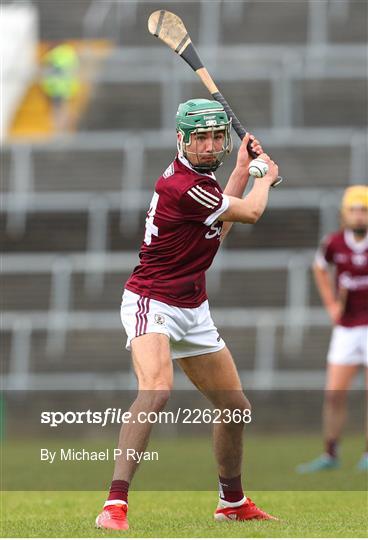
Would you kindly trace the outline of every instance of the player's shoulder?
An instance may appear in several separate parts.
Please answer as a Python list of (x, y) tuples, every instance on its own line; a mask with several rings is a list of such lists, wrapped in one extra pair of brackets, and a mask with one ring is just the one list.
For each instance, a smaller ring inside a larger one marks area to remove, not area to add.
[(343, 230), (339, 230), (325, 235), (322, 240), (322, 244), (327, 248), (334, 250), (334, 249), (338, 249), (345, 245), (344, 232)]
[(179, 198), (195, 186), (208, 187), (212, 187), (221, 193), (221, 189), (216, 180), (215, 176), (211, 174), (202, 174), (191, 168), (189, 164), (185, 164), (185, 160), (180, 160), (178, 156), (169, 164), (156, 183), (156, 191), (168, 193)]

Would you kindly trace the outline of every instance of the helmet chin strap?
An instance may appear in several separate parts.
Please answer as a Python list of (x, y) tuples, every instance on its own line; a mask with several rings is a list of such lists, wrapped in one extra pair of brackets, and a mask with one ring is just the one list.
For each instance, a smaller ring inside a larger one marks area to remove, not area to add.
[(181, 157), (184, 157), (183, 146), (183, 138), (181, 134), (180, 135), (180, 139), (178, 136), (177, 141), (177, 148), (178, 152)]
[[(180, 133), (180, 138), (177, 139), (177, 146), (178, 152), (180, 157), (183, 157), (188, 160), (193, 169), (199, 172), (208, 173), (216, 171), (223, 163), (223, 162), (219, 160), (216, 155), (216, 160), (212, 165), (204, 164), (193, 164), (188, 155), (189, 154), (195, 155), (199, 160), (199, 156), (198, 152), (187, 152), (185, 148), (186, 146), (183, 140), (183, 137)], [(213, 153), (213, 155), (217, 154), (221, 154), (223, 152), (216, 152), (218, 153)]]
[(216, 171), (222, 164), (216, 156), (216, 159), (210, 164), (199, 164), (201, 163), (194, 164), (189, 160), (188, 154), (192, 154), (198, 158), (199, 154), (195, 152), (186, 152), (184, 156), (190, 163), (193, 169), (197, 170), (198, 172), (202, 172), (207, 173)]

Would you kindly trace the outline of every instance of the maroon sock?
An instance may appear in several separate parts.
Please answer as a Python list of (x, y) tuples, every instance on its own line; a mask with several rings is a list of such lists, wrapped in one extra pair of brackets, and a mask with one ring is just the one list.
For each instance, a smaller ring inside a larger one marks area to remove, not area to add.
[(219, 476), (219, 488), (220, 498), (225, 501), (230, 502), (237, 502), (244, 498), (244, 494), (242, 488), (241, 475), (230, 479)]
[(128, 503), (128, 498), (129, 482), (127, 482), (123, 480), (113, 480), (111, 484), (109, 493), (107, 501), (108, 500), (122, 500)]
[(325, 450), (328, 455), (333, 458), (336, 458), (337, 456), (338, 447), (338, 443), (337, 439), (330, 439), (325, 442)]

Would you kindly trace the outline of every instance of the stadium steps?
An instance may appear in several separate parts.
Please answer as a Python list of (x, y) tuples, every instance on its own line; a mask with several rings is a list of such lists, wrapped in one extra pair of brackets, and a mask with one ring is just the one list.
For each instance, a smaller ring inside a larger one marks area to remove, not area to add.
[[(48, 348), (46, 330), (33, 331), (31, 341), (31, 373), (51, 373), (79, 372), (96, 373), (100, 378), (108, 372), (130, 375), (130, 355), (125, 349), (125, 335), (122, 329), (109, 329), (67, 331), (65, 352), (57, 354)], [(41, 152), (35, 150), (34, 175), (36, 192), (55, 191), (55, 199), (60, 192), (86, 191), (86, 199), (91, 191), (118, 190), (124, 185), (132, 184), (131, 179), (123, 178), (125, 162), (123, 152), (83, 152), (79, 151)], [(160, 85), (125, 82), (118, 85), (103, 83), (96, 88), (81, 124), (84, 129), (130, 129), (134, 131), (149, 127), (160, 128), (162, 99)], [(307, 0), (296, 2), (267, 0), (267, 2), (244, 2), (242, 17), (230, 22), (225, 17), (220, 31), (220, 39), (223, 44), (262, 43), (301, 45), (307, 40)], [(293, 119), (295, 125), (342, 127), (347, 126), (362, 127), (365, 117), (366, 84), (363, 73), (360, 79), (327, 79), (304, 81), (302, 92), (300, 80), (294, 83), (296, 92), (300, 93), (300, 106)], [(0, 215), (1, 239), (4, 252), (46, 252), (59, 255), (86, 251), (88, 219), (86, 211), (73, 212), (66, 209), (62, 212), (29, 212), (24, 234), (12, 237), (5, 229), (5, 213)], [(256, 227), (235, 225), (226, 243), (227, 249), (292, 248), (301, 250), (317, 246), (320, 225), (317, 209), (269, 209)], [(332, 190), (345, 186), (350, 174), (345, 147), (321, 148), (266, 148), (283, 166), (282, 173), (293, 187), (324, 187)], [(226, 271), (222, 274), (217, 292), (211, 290), (211, 274), (209, 278), (209, 291), (212, 307), (268, 307), (284, 305), (286, 292), (286, 272), (271, 269), (266, 271)], [(300, 349), (285, 351), (284, 338), (289, 329), (277, 328), (275, 338), (276, 369), (282, 370), (322, 369), (330, 334), (330, 328), (304, 327), (303, 341)], [(239, 116), (257, 132), (257, 127), (271, 125), (271, 92), (269, 82), (255, 80), (250, 82), (221, 83), (221, 88)], [(29, 311), (49, 313), (51, 274), (30, 274), (24, 276), (4, 275), (4, 309), (32, 316)], [(81, 38), (83, 17), (91, 0), (74, 0), (72, 10), (66, 10), (60, 1), (33, 0), (41, 12), (41, 39)], [(85, 287), (85, 276), (79, 273), (72, 276), (73, 298), (70, 309), (97, 313), (103, 309), (114, 310), (119, 325), (119, 309), (122, 287), (127, 276), (123, 272), (106, 274), (102, 289), (90, 297)], [(348, 6), (348, 19), (344, 21), (331, 15), (329, 21), (329, 40), (338, 43), (363, 43), (367, 37), (367, 2), (351, 0)], [(240, 369), (254, 369), (257, 336), (254, 328), (219, 328), (220, 335), (228, 342)], [(108, 249), (112, 251), (137, 250), (143, 236), (145, 210), (141, 210), (138, 232), (121, 231), (119, 211), (109, 212)], [(150, 2), (139, 2), (136, 24), (122, 25), (122, 45), (150, 46), (159, 44), (147, 33), (146, 20), (153, 8)], [(144, 187), (152, 189), (155, 181), (171, 160), (175, 152), (175, 134), (173, 125), (173, 151), (147, 151), (144, 157)], [(163, 2), (162, 7), (179, 13), (191, 29), (192, 40), (200, 45), (198, 31), (199, 3)], [(9, 372), (12, 352), (10, 332), (1, 331), (4, 374)], [(5, 192), (10, 186), (10, 154), (5, 149), (2, 153), (2, 188)], [(193, 76), (193, 82), (183, 86), (183, 97), (193, 95), (209, 97)], [(320, 307), (320, 301), (309, 273), (310, 305)], [(229, 161), (219, 171), (218, 177), (221, 183), (230, 174), (233, 161)], [(144, 96), (148, 91), (156, 106), (149, 107)], [(265, 29), (260, 37), (259, 27)]]
[[(125, 348), (126, 336), (122, 327), (121, 330), (101, 330), (69, 331), (66, 335), (66, 346), (64, 351), (60, 352), (52, 349), (52, 345), (48, 344), (46, 331), (37, 330), (32, 332), (30, 356), (30, 373), (56, 373), (71, 372), (108, 373), (115, 372), (128, 374), (131, 364), (130, 354)], [(253, 369), (256, 338), (254, 329), (224, 329), (218, 328), (221, 336), (229, 343), (240, 369)], [(11, 365), (10, 360), (11, 356), (10, 333), (1, 332), (1, 338), (7, 345), (4, 349), (3, 356), (4, 374), (8, 373)]]
[[(81, 129), (94, 131), (110, 129), (153, 129), (161, 127), (162, 109), (161, 83), (147, 83), (119, 82), (109, 83), (102, 80), (96, 87), (80, 125)], [(271, 86), (270, 81), (225, 82), (221, 84), (221, 91), (226, 95), (234, 110), (240, 118), (245, 118), (248, 125), (259, 127), (267, 127), (272, 124), (271, 101)], [(183, 85), (182, 91), (183, 99), (193, 96), (197, 97), (208, 98), (208, 92), (194, 79), (192, 83)], [(175, 109), (172, 113), (174, 130)], [(148, 93), (150, 96), (150, 100), (145, 99)]]
[(124, 154), (120, 151), (115, 151), (103, 150), (99, 151), (65, 150), (60, 149), (56, 151), (49, 151), (45, 152), (34, 150), (34, 165), (35, 191), (95, 191), (120, 190), (122, 186), (122, 175), (124, 164)]
[[(216, 292), (211, 292), (209, 284), (210, 304), (214, 307), (282, 307), (286, 299), (286, 272), (281, 270), (251, 271), (244, 269), (240, 271), (223, 271), (220, 282), (220, 289)], [(38, 274), (22, 275), (2, 275), (2, 308), (7, 311), (15, 310), (21, 311), (48, 310), (50, 303), (51, 275), (47, 273), (43, 274)], [(129, 276), (129, 272), (119, 272), (115, 273), (106, 273), (101, 290), (87, 291), (86, 286), (86, 278), (84, 274), (76, 273), (72, 275), (71, 288), (71, 310), (94, 311), (119, 309), (124, 284)], [(263, 294), (258, 294), (261, 289)]]
[(0, 152), (1, 173), (0, 182), (0, 192), (6, 192), (11, 190), (11, 154), (10, 150), (1, 147)]
[[(207, 287), (211, 308), (239, 307), (256, 308), (266, 308), (270, 307), (281, 308), (287, 303), (287, 269), (263, 269), (251, 270), (245, 267), (239, 270), (223, 270), (220, 277), (211, 270), (207, 276)], [(72, 272), (70, 287), (70, 310), (90, 312), (119, 310), (124, 285), (130, 274), (129, 270), (113, 272), (106, 272), (102, 280), (93, 281), (94, 273)], [(39, 273), (31, 272), (27, 274), (2, 274), (2, 310), (7, 311), (22, 311), (29, 312), (43, 310), (48, 310), (51, 306), (52, 273), (46, 270)], [(310, 271), (308, 278), (308, 287), (310, 291), (310, 306), (316, 307), (321, 305)]]
[[(143, 154), (142, 173), (142, 187), (139, 179), (135, 180), (127, 176), (126, 167), (127, 163), (125, 153), (121, 150), (102, 150), (91, 151), (69, 148), (43, 150), (36, 147), (32, 147), (32, 165), (33, 189), (37, 192), (60, 192), (84, 191), (91, 192), (119, 191), (123, 188), (153, 190), (156, 181), (176, 155), (175, 133), (173, 128), (173, 147), (156, 150), (146, 149)], [(286, 181), (285, 186), (291, 189), (304, 188), (333, 188), (345, 186), (350, 175), (350, 150), (343, 146), (330, 146), (320, 147), (316, 144), (312, 146), (295, 146), (291, 148), (268, 145), (266, 149), (278, 163), (282, 164), (282, 173)], [(0, 151), (0, 157), (2, 164), (2, 191), (10, 191), (12, 183), (12, 171), (11, 152), (9, 148), (5, 148)], [(217, 171), (216, 175), (220, 185), (225, 186), (235, 164), (236, 150), (232, 154)], [(333, 163), (333, 175), (329, 165)]]
[[(88, 212), (55, 211), (47, 212), (29, 212), (26, 218), (25, 230), (17, 234), (6, 230), (7, 217), (4, 213), (0, 214), (0, 240), (4, 252), (14, 253), (21, 252), (29, 253), (34, 252), (44, 252), (61, 253), (87, 250), (88, 226)], [(275, 209), (270, 208), (262, 217), (255, 227), (250, 225), (235, 224), (231, 233), (226, 240), (227, 249), (295, 248), (299, 249), (314, 248), (319, 241), (319, 216), (317, 210), (303, 209)], [(144, 235), (144, 224), (146, 211), (142, 210), (139, 216), (138, 230), (131, 230), (120, 224), (120, 211), (110, 211), (107, 217), (107, 228), (106, 249), (111, 251), (138, 250)], [(125, 219), (129, 219), (129, 215), (125, 215)]]
[(53, 40), (61, 41), (73, 37), (78, 39), (82, 37), (82, 22), (90, 4), (90, 0), (73, 0), (73, 9), (66, 9), (65, 4), (61, 3), (57, 0), (45, 2), (44, 0), (33, 0), (32, 2), (37, 9), (39, 16), (39, 30), (41, 40), (49, 41)]
[[(95, 88), (89, 104), (80, 125), (81, 130), (92, 131), (108, 129), (112, 130), (127, 129), (136, 130), (145, 128), (149, 129), (160, 127), (161, 121), (161, 89), (159, 84), (151, 83), (108, 83), (100, 82)], [(151, 106), (153, 102), (156, 106)]]
[(19, 310), (25, 311), (44, 310), (48, 310), (50, 303), (50, 295), (52, 278), (50, 273), (46, 272), (41, 274), (13, 274), (7, 275), (2, 274), (1, 278), (2, 286), (2, 310), (6, 311)]
[(315, 370), (324, 368), (326, 361), (326, 357), (331, 334), (331, 327), (322, 327), (305, 326), (304, 328), (301, 346), (294, 351), (290, 349), (290, 352), (285, 351), (283, 343), (284, 332), (281, 328), (276, 342), (275, 354), (276, 362), (276, 368), (281, 371), (290, 369), (294, 370), (317, 369)]
[(367, 121), (367, 100), (368, 88), (367, 79), (363, 77), (359, 79), (351, 79), (305, 80), (297, 82), (296, 92), (302, 93), (302, 106), (298, 124), (307, 127), (316, 127), (353, 126), (359, 128), (365, 128)]
[(348, 5), (347, 20), (343, 17), (331, 16), (329, 20), (329, 28), (328, 37), (331, 43), (336, 43), (346, 44), (351, 43), (366, 43), (368, 38), (368, 27), (367, 23), (368, 17), (368, 3), (360, 0), (349, 0)]
[[(288, 0), (268, 0), (260, 2), (255, 1), (244, 2), (243, 16), (230, 21), (222, 16), (221, 33), (221, 41), (226, 44), (245, 43), (260, 43), (260, 37), (259, 28), (266, 29), (261, 35), (262, 43), (274, 44), (289, 43), (291, 46), (295, 44), (303, 44), (307, 41), (308, 1), (304, 0), (296, 2)], [(367, 3), (360, 0), (348, 0), (347, 18), (339, 17), (336, 13), (336, 3), (330, 3), (328, 13), (328, 33), (327, 38), (330, 43), (361, 43), (367, 41)]]
[(86, 249), (87, 227), (87, 213), (72, 213), (64, 212), (56, 213), (51, 211), (44, 213), (36, 213), (28, 214), (26, 221), (26, 226), (24, 232), (17, 234), (7, 232), (6, 227), (7, 219), (4, 214), (0, 214), (0, 241), (3, 251), (11, 253), (18, 252), (24, 252), (28, 253), (37, 252), (51, 252), (82, 251)]
[[(363, 73), (360, 78), (351, 79), (327, 78), (293, 81), (293, 89), (297, 99), (298, 108), (294, 107), (292, 122), (294, 126), (318, 127), (355, 127), (360, 128), (365, 127), (367, 84)], [(156, 83), (146, 83), (118, 82), (110, 83), (101, 81), (97, 86), (80, 125), (81, 129), (89, 130), (130, 129), (134, 130), (148, 128), (161, 128), (162, 108), (161, 84)], [(255, 130), (272, 125), (272, 92), (270, 80), (247, 80), (246, 81), (222, 82), (218, 84), (239, 118)], [(193, 97), (208, 98), (208, 93), (202, 84), (193, 79), (190, 84), (184, 83), (182, 87), (182, 99)], [(145, 99), (147, 92), (151, 95), (149, 102)], [(350, 100), (346, 101), (346, 95), (352, 96)], [(176, 111), (172, 110), (173, 120)]]
[[(241, 15), (231, 19), (227, 19), (224, 12), (226, 8), (222, 5), (220, 41), (227, 44), (240, 43), (256, 43), (260, 42), (273, 44), (278, 43), (305, 43), (307, 38), (308, 0), (301, 0), (294, 2), (287, 0), (268, 0), (260, 2), (253, 0), (244, 3)], [(66, 10), (60, 2), (55, 1), (46, 3), (42, 0), (33, 0), (40, 13), (40, 31), (42, 39), (62, 40), (72, 36), (78, 38), (82, 37), (82, 22), (91, 0), (73, 0), (73, 10)], [(328, 38), (331, 42), (344, 43), (364, 42), (367, 37), (367, 3), (360, 0), (349, 0), (347, 19), (337, 17), (334, 3), (330, 5), (328, 24)], [(130, 21), (124, 22), (124, 9), (122, 13), (122, 20), (120, 24), (120, 40), (122, 44), (151, 46), (153, 37), (148, 34), (146, 27), (146, 22), (150, 13), (155, 9), (151, 2), (138, 1), (136, 22)], [(197, 22), (200, 16), (200, 9), (199, 2), (191, 2), (181, 3), (163, 1), (159, 7), (176, 13), (183, 18), (195, 44), (200, 40), (197, 28)], [(231, 1), (227, 0), (227, 3), (235, 3), (235, 0)], [(259, 28), (263, 30), (260, 37)], [(114, 11), (110, 16), (116, 16)]]
[[(272, 111), (271, 107), (272, 97), (272, 88), (271, 81), (267, 80), (248, 80), (237, 81), (217, 81), (223, 95), (225, 95), (239, 119), (243, 119), (247, 126), (253, 126), (259, 129), (265, 127), (272, 125)], [(194, 97), (209, 98), (208, 92), (198, 80), (193, 78), (193, 82), (183, 84), (183, 95), (186, 98)]]
[(4, 375), (10, 372), (11, 368), (12, 343), (12, 333), (8, 331), (1, 330), (0, 329), (1, 349), (1, 366), (2, 374)]
[(75, 373), (82, 371), (105, 373), (118, 372), (129, 370), (130, 364), (129, 354), (125, 349), (125, 343), (123, 331), (109, 330), (104, 329), (99, 331), (95, 330), (79, 331), (72, 331), (67, 333), (66, 340), (66, 347), (64, 352), (60, 354), (52, 350), (47, 342), (47, 334), (43, 331), (37, 331), (32, 334), (31, 347), (31, 373), (48, 372), (60, 372), (71, 371)]
[[(129, 372), (131, 364), (130, 354), (125, 348), (126, 337), (124, 330), (78, 330), (66, 332), (66, 346), (64, 351), (60, 352), (52, 348), (52, 342), (48, 342), (46, 331), (36, 330), (31, 334), (30, 373), (43, 373), (84, 372), (100, 374), (114, 372), (131, 377)], [(275, 368), (279, 370), (311, 370), (320, 369), (324, 365), (326, 352), (330, 335), (330, 328), (310, 327), (305, 330), (301, 348), (288, 352), (284, 346), (284, 330), (278, 326), (276, 330), (275, 343)], [(238, 369), (244, 369), (251, 370), (255, 368), (256, 333), (254, 329), (246, 328), (222, 328), (218, 326), (219, 333), (228, 344), (237, 364)], [(1, 331), (3, 364), (3, 373), (8, 374), (11, 368), (11, 333)], [(175, 370), (179, 369), (175, 363)]]
[[(288, 187), (292, 189), (313, 187), (317, 188), (345, 186), (350, 173), (348, 155), (351, 150), (341, 146), (321, 147), (316, 146), (295, 146), (291, 148), (268, 145), (266, 150), (278, 163), (282, 164), (282, 174), (285, 178)], [(175, 156), (176, 149), (173, 143), (172, 150), (165, 149), (161, 150), (146, 150), (144, 154), (143, 167), (143, 187), (147, 189), (153, 189), (155, 182)], [(216, 172), (217, 181), (224, 187), (235, 165), (236, 149), (231, 156), (224, 160), (224, 164)], [(330, 163), (334, 163), (334, 174), (331, 175)], [(257, 134), (256, 128), (253, 133)]]
[(231, 249), (259, 249), (268, 247), (305, 249), (309, 248), (313, 249), (319, 241), (319, 218), (317, 210), (309, 209), (301, 209), (268, 209), (257, 223), (256, 226), (239, 224), (234, 224), (230, 234), (226, 239), (226, 248)]

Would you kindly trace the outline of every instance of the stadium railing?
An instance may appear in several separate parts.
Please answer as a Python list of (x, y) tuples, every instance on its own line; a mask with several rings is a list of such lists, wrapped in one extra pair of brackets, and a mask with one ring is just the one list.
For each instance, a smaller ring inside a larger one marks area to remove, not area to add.
[[(10, 154), (9, 179), (9, 190), (2, 194), (1, 206), (2, 212), (7, 214), (7, 230), (18, 236), (24, 231), (27, 213), (34, 211), (74, 211), (89, 210), (90, 249), (102, 249), (106, 236), (106, 214), (110, 209), (120, 210), (120, 223), (131, 233), (137, 231), (139, 224), (139, 212), (147, 207), (152, 193), (144, 189), (144, 175), (143, 166), (144, 156), (147, 150), (168, 150), (172, 155), (174, 134), (173, 130), (146, 130), (132, 136), (130, 131), (86, 133), (78, 133), (71, 137), (57, 138), (48, 142), (29, 142), (3, 145), (3, 149)], [(63, 192), (61, 185), (58, 191), (46, 192), (38, 191), (35, 185), (34, 170), (34, 153), (63, 152), (68, 151), (92, 152), (114, 151), (121, 152), (124, 159), (121, 164), (121, 191), (91, 192)], [(364, 178), (365, 172), (368, 168), (366, 151), (367, 131), (352, 129), (328, 129), (324, 128), (294, 129), (279, 129), (259, 130), (258, 135), (266, 147), (294, 149), (347, 147), (347, 159), (350, 159), (350, 174), (347, 183), (355, 183)], [(288, 189), (286, 182), (279, 191), (275, 190), (270, 198), (270, 208), (314, 207), (320, 209), (320, 236), (326, 233), (330, 227), (336, 226), (336, 214), (342, 187), (321, 189), (316, 188)], [(129, 196), (129, 220), (125, 219), (127, 209), (125, 203)], [(327, 165), (324, 175), (330, 175)]]
[[(83, 37), (88, 38), (100, 37), (103, 28), (109, 36), (114, 38), (118, 41), (121, 35), (121, 29), (136, 23), (139, 0), (131, 0), (123, 4), (117, 0), (106, 0), (102, 3), (98, 0), (92, 0), (83, 20)], [(216, 49), (220, 42), (220, 21), (224, 19), (229, 22), (243, 20), (249, 6), (253, 3), (248, 0), (238, 1), (220, 0), (211, 4), (211, 9), (208, 9), (208, 0), (199, 0), (199, 24), (198, 33), (200, 46), (209, 45)], [(307, 43), (323, 45), (328, 42), (328, 26), (332, 17), (337, 18), (343, 22), (347, 21), (350, 8), (348, 0), (318, 0), (309, 0), (307, 10)], [(160, 8), (166, 8), (166, 1), (162, 1)]]
[[(33, 373), (30, 368), (30, 354), (32, 333), (41, 330), (52, 331), (52, 341), (47, 344), (52, 364), (62, 358), (59, 347), (68, 331), (84, 330), (95, 331), (113, 330), (122, 333), (120, 320), (116, 312), (81, 312), (60, 313), (39, 312), (30, 314), (20, 313), (4, 313), (2, 323), (2, 332), (12, 332), (9, 370), (2, 374), (3, 389), (11, 390), (50, 389), (118, 389), (125, 390), (135, 388), (135, 381), (129, 366), (122, 365), (119, 373), (102, 373), (89, 370), (73, 372), (65, 369), (61, 372), (41, 372)], [(289, 323), (283, 309), (240, 309), (218, 308), (211, 311), (218, 328), (222, 330), (229, 328), (253, 328), (256, 332), (256, 350), (253, 370), (246, 369), (240, 370), (241, 379), (248, 388), (257, 389), (291, 388), (298, 389), (322, 389), (324, 381), (324, 369), (287, 369), (277, 370), (275, 345), (276, 327), (284, 328)], [(330, 324), (324, 311), (318, 308), (310, 308), (303, 313), (303, 326), (308, 325), (315, 327), (328, 328)], [(186, 388), (185, 379), (177, 375), (176, 380), (176, 389)], [(294, 319), (293, 325), (300, 324)]]
[[(2, 331), (11, 332), (11, 360), (10, 371), (5, 380), (6, 384), (17, 385), (23, 384), (25, 380), (32, 381), (29, 377), (30, 340), (33, 331), (43, 329), (47, 334), (47, 349), (52, 357), (65, 353), (66, 334), (69, 330), (101, 328), (117, 328), (118, 317), (116, 312), (96, 312), (76, 311), (70, 306), (72, 274), (81, 272), (85, 277), (86, 292), (93, 295), (102, 290), (104, 275), (108, 273), (130, 271), (137, 261), (137, 253), (125, 252), (120, 253), (67, 254), (53, 256), (49, 254), (8, 254), (3, 256), (0, 270), (3, 275), (15, 275), (52, 274), (49, 311), (5, 311), (2, 317)], [(284, 269), (287, 273), (285, 308), (214, 308), (213, 312), (218, 327), (252, 327), (256, 329), (255, 373), (252, 377), (253, 384), (268, 385), (281, 384), (281, 379), (275, 372), (275, 349), (274, 345), (276, 326), (284, 327), (284, 339), (283, 348), (286, 355), (299, 355), (304, 331), (309, 324), (324, 326), (329, 324), (325, 313), (321, 309), (309, 307), (309, 281), (308, 276), (312, 259), (312, 251), (301, 252), (290, 250), (260, 250), (254, 251), (222, 250), (208, 276), (208, 289), (218, 286), (219, 272), (227, 270), (273, 270)], [(299, 384), (308, 384), (311, 380), (309, 376)], [(285, 375), (289, 381), (293, 378), (290, 373)]]
[[(116, 312), (79, 312), (71, 310), (69, 302), (70, 278), (77, 268), (85, 270), (87, 289), (97, 288), (102, 279), (107, 258), (122, 271), (121, 254), (106, 252), (106, 217), (111, 208), (119, 208), (124, 221), (122, 198), (129, 192), (131, 209), (129, 222), (136, 231), (140, 209), (146, 208), (151, 192), (143, 190), (142, 157), (147, 148), (173, 149), (174, 131), (170, 129), (132, 135), (131, 131), (104, 133), (82, 133), (70, 139), (56, 139), (45, 144), (7, 145), (13, 156), (12, 184), (9, 193), (3, 195), (2, 208), (8, 215), (8, 229), (21, 235), (26, 223), (27, 212), (68, 209), (77, 212), (88, 207), (90, 239), (87, 243), (87, 253), (63, 257), (30, 255), (24, 260), (24, 254), (5, 256), (6, 267), (15, 273), (17, 265), (27, 268), (27, 273), (37, 272), (41, 263), (49, 267), (54, 276), (49, 311), (37, 312), (6, 312), (3, 318), (3, 330), (12, 332), (11, 370), (5, 376), (4, 383), (7, 388), (132, 388), (132, 377), (89, 373), (37, 374), (29, 372), (29, 363), (32, 332), (37, 329), (47, 330), (50, 350), (63, 351), (66, 331), (78, 328), (121, 329)], [(201, 54), (211, 70), (215, 69), (218, 83), (244, 81), (252, 79), (272, 81), (272, 118), (274, 129), (256, 131), (265, 146), (292, 148), (301, 145), (308, 147), (347, 146), (350, 153), (350, 183), (360, 180), (367, 169), (366, 152), (367, 132), (360, 129), (304, 129), (290, 128), (296, 121), (300, 100), (294, 82), (299, 80), (362, 79), (365, 72), (366, 50), (364, 45), (325, 45), (327, 34), (327, 2), (310, 1), (309, 46), (247, 46), (247, 54), (244, 58), (244, 46), (213, 48), (200, 40)], [(219, 308), (212, 311), (218, 325), (257, 328), (257, 342), (255, 372), (241, 371), (241, 377), (245, 383), (256, 388), (323, 387), (323, 370), (275, 371), (275, 335), (277, 324), (285, 329), (285, 350), (295, 351), (306, 327), (311, 324), (325, 328), (330, 325), (323, 310), (305, 307), (308, 290), (306, 271), (312, 255), (303, 251), (284, 261), (288, 274), (287, 309), (250, 309)], [(36, 193), (32, 174), (34, 150), (49, 151), (59, 148), (80, 148), (91, 152), (102, 149), (124, 151), (127, 159), (122, 172), (122, 190), (92, 196), (88, 193)], [(116, 51), (95, 82), (156, 82), (160, 84), (163, 107), (162, 126), (172, 127), (172, 114), (181, 98), (183, 84), (193, 82), (194, 74), (179, 65), (176, 57), (158, 46), (149, 49), (127, 48)], [(321, 235), (336, 223), (336, 209), (341, 193), (340, 187), (332, 190), (305, 189), (274, 191), (270, 200), (270, 207), (287, 208), (298, 204), (311, 208), (320, 208)], [(209, 277), (210, 285), (215, 287), (223, 264), (263, 265), (258, 251), (254, 252), (252, 260), (233, 262), (224, 249), (225, 258), (221, 256)], [(340, 16), (347, 13), (347, 2), (340, 2)], [(179, 378), (179, 386), (185, 387), (184, 379)], [(258, 61), (250, 60), (256, 50)], [(269, 252), (263, 263), (270, 263)], [(133, 254), (124, 254), (124, 261), (128, 259)], [(157, 71), (156, 63), (163, 67)], [(278, 129), (280, 125), (289, 127)]]
[[(107, 219), (108, 213), (114, 210), (121, 212), (121, 227), (131, 235), (137, 232), (139, 224), (140, 211), (147, 210), (152, 196), (152, 190), (124, 190), (120, 191), (110, 191), (100, 194), (93, 192), (68, 192), (62, 193), (49, 192), (7, 193), (2, 195), (2, 212), (6, 214), (6, 232), (14, 237), (20, 237), (25, 231), (27, 215), (34, 213), (62, 212), (75, 213), (84, 212), (88, 214), (86, 252), (105, 251), (107, 243)], [(337, 209), (341, 198), (342, 188), (336, 189), (332, 192), (326, 189), (312, 189), (285, 190), (281, 193), (273, 193), (268, 205), (268, 209), (292, 209), (301, 208), (318, 209), (319, 215), (319, 233), (316, 242), (326, 233), (337, 226)], [(123, 202), (129, 199), (129, 208), (124, 207)]]
[[(243, 83), (246, 89), (246, 81), (269, 81), (271, 85), (271, 114), (273, 127), (290, 127), (298, 120), (302, 109), (302, 95), (295, 88), (295, 82), (312, 80), (321, 81), (339, 79), (347, 81), (351, 79), (364, 80), (366, 57), (366, 48), (364, 44), (329, 45), (321, 47), (316, 44), (309, 47), (298, 45), (291, 47), (283, 45), (247, 45), (245, 56), (244, 46), (223, 46), (216, 51), (211, 47), (204, 47), (201, 54), (209, 70), (215, 74), (218, 85), (230, 82)], [(184, 99), (184, 84), (196, 83), (196, 79), (191, 70), (182, 65), (174, 55), (170, 55), (164, 48), (155, 46), (149, 49), (142, 47), (117, 48), (110, 57), (106, 59), (103, 69), (95, 75), (94, 83), (156, 83), (160, 85), (162, 120), (162, 127), (169, 128), (172, 124), (172, 117), (179, 103)]]

